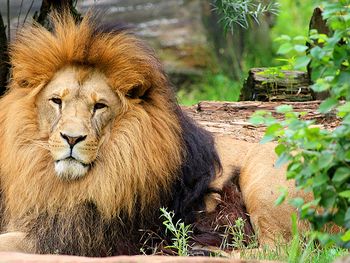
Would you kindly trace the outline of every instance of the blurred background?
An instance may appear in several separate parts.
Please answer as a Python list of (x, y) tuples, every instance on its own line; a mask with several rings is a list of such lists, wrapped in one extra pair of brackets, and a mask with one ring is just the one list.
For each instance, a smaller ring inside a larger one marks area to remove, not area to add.
[[(73, 1), (77, 11), (83, 15), (88, 10), (92, 8), (103, 12), (103, 19), (108, 23), (125, 23), (132, 27), (135, 33), (151, 45), (163, 63), (173, 85), (177, 92), (179, 103), (186, 105), (191, 105), (203, 100), (238, 101), (241, 88), (250, 68), (255, 67), (269, 67), (278, 65), (280, 56), (275, 54), (279, 45), (273, 40), (284, 34), (291, 36), (308, 35), (309, 22), (314, 8), (319, 2), (314, 0), (274, 0), (278, 5), (277, 12), (264, 12), (259, 19), (259, 24), (251, 18), (246, 26), (235, 24), (229, 29), (225, 30), (222, 24), (222, 17), (215, 7), (216, 0), (78, 0)], [(0, 9), (5, 26), (10, 22), (10, 38), (14, 37), (18, 29), (22, 26), (24, 21), (30, 22), (35, 14), (39, 12), (43, 0), (0, 0)]]

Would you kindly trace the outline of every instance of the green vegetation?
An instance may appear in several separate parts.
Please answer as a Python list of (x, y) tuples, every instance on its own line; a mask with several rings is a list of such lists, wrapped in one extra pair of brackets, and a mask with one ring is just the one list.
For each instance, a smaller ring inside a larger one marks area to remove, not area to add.
[(208, 100), (233, 101), (237, 101), (239, 99), (240, 87), (241, 89), (240, 83), (236, 82), (232, 80), (227, 76), (223, 74), (216, 74), (208, 73), (203, 76), (202, 81), (191, 85), (191, 86), (186, 89), (180, 89), (177, 94), (178, 99), (180, 104), (185, 105), (193, 105), (199, 101)]
[(232, 250), (245, 250), (251, 248), (255, 248), (258, 246), (258, 242), (256, 236), (249, 238), (251, 239), (247, 247), (247, 244), (246, 246), (247, 241), (244, 232), (245, 221), (241, 218), (238, 218), (235, 222), (228, 225), (224, 226), (225, 228), (224, 233), (222, 237), (222, 241), (220, 247), (220, 249), (225, 250), (229, 249)]
[(242, 27), (248, 29), (251, 19), (258, 23), (261, 16), (267, 13), (277, 14), (277, 3), (271, 1), (270, 3), (266, 4), (252, 0), (234, 0), (236, 1), (228, 0), (216, 0), (214, 3), (216, 9), (221, 17), (221, 21), (224, 27), (225, 31), (232, 30), (234, 25), (237, 24)]
[(169, 213), (166, 208), (160, 208), (161, 214), (162, 212), (161, 217), (165, 218), (164, 219), (163, 224), (166, 228), (166, 232), (169, 231), (172, 235), (173, 236), (172, 241), (173, 241), (172, 245), (171, 245), (166, 248), (174, 249), (176, 249), (175, 250), (179, 256), (187, 256), (190, 254), (188, 253), (189, 247), (188, 240), (190, 239), (190, 235), (192, 231), (190, 230), (191, 226), (192, 225), (186, 225), (180, 220), (174, 224), (173, 220), (174, 214), (174, 212), (170, 211)]
[[(311, 48), (309, 53), (305, 55), (306, 46), (294, 42), (295, 39), (286, 39), (282, 53), (300, 52), (295, 61), (296, 68), (303, 68), (311, 61), (312, 73), (311, 77), (314, 83), (311, 88), (316, 92), (329, 92), (329, 98), (323, 101), (318, 109), (322, 113), (328, 113), (332, 112), (340, 118), (342, 124), (333, 131), (325, 130), (313, 125), (315, 121), (303, 121), (298, 118), (304, 114), (294, 112), (291, 106), (284, 105), (277, 108), (278, 112), (285, 114), (285, 120), (281, 122), (273, 118), (270, 113), (259, 112), (252, 120), (255, 124), (264, 123), (268, 125), (264, 141), (277, 139), (279, 144), (276, 148), (276, 152), (279, 156), (278, 164), (289, 162), (287, 174), (288, 179), (295, 179), (298, 186), (306, 191), (312, 192), (315, 198), (312, 202), (305, 203), (301, 198), (294, 199), (293, 204), (299, 209), (301, 217), (310, 221), (314, 229), (312, 233), (313, 237), (325, 245), (334, 245), (350, 248), (350, 108), (350, 68), (349, 64), (350, 50), (349, 42), (350, 14), (350, 0), (342, 0), (334, 2), (323, 2), (324, 9), (323, 16), (327, 20), (332, 33), (330, 37), (313, 31), (307, 40)], [(323, 231), (330, 223), (343, 228), (344, 232), (331, 235)]]
[[(216, 7), (222, 18), (223, 30), (235, 37), (241, 37), (244, 43), (244, 49), (241, 55), (240, 65), (242, 69), (242, 76), (240, 80), (236, 80), (224, 73), (206, 72), (201, 81), (197, 82), (188, 88), (181, 89), (178, 93), (179, 103), (185, 105), (192, 105), (202, 100), (238, 101), (239, 97), (239, 92), (243, 85), (243, 81), (247, 76), (249, 69), (253, 67), (270, 67), (283, 65), (285, 61), (281, 61), (281, 54), (277, 53), (283, 39), (283, 35), (288, 35), (292, 39), (300, 35), (306, 36), (308, 33), (309, 22), (313, 12), (314, 7), (322, 1), (318, 0), (279, 0), (269, 1), (259, 5), (258, 1), (250, 0), (246, 1), (224, 0), (216, 0)], [(242, 25), (247, 29), (241, 29), (236, 25)], [(299, 39), (299, 43), (305, 44), (304, 40)], [(265, 38), (257, 44), (257, 39)], [(266, 21), (272, 26), (269, 30)], [(261, 29), (261, 27), (267, 27), (266, 31)], [(272, 15), (266, 10), (272, 11)], [(245, 9), (247, 12), (240, 12)], [(278, 40), (273, 43), (271, 40)], [(292, 59), (291, 57), (283, 59)]]
[[(266, 247), (258, 248), (257, 238), (253, 236), (251, 245), (245, 246), (245, 238), (243, 232), (245, 221), (241, 218), (239, 218), (231, 225), (226, 226), (223, 236), (222, 242), (220, 249), (233, 252), (233, 254), (227, 253), (220, 253), (217, 251), (213, 251), (213, 255), (220, 257), (234, 257), (236, 256), (235, 252), (239, 252), (241, 260), (272, 260), (283, 261), (293, 263), (312, 263), (316, 262), (321, 263), (328, 263), (332, 262), (337, 258), (349, 254), (348, 250), (332, 246), (326, 247), (322, 247), (315, 242), (315, 239), (308, 233), (302, 235), (298, 232), (297, 225), (297, 219), (296, 215), (293, 215), (293, 239), (287, 244), (277, 242), (275, 248), (270, 248)], [(163, 224), (166, 226), (166, 230), (170, 232), (173, 237), (173, 245), (167, 247), (175, 250), (179, 255), (188, 256), (191, 248), (188, 243), (191, 233), (191, 226), (178, 221), (175, 225), (173, 222), (174, 212), (168, 212), (165, 208), (161, 208), (161, 215), (164, 219)]]
[(278, 0), (279, 6), (279, 10), (274, 27), (271, 30), (271, 35), (272, 39), (276, 39), (282, 35), (287, 35), (291, 37), (302, 35), (307, 35), (309, 27), (309, 23), (313, 12), (313, 9), (319, 5), (321, 1), (319, 0)]

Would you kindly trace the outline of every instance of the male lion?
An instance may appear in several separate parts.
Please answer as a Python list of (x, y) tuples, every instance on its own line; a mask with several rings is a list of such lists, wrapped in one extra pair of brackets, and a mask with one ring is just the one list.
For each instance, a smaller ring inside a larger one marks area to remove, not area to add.
[[(138, 254), (140, 246), (139, 241), (142, 234), (138, 229), (145, 229), (160, 232), (159, 208), (163, 206), (175, 211), (176, 218), (181, 218), (187, 223), (194, 223), (200, 212), (216, 210), (216, 199), (235, 169), (231, 164), (242, 166), (242, 175), (247, 174), (239, 161), (235, 163), (234, 149), (219, 137), (216, 142), (223, 164), (223, 170), (213, 139), (209, 133), (195, 125), (180, 109), (159, 62), (148, 48), (136, 38), (121, 30), (105, 31), (88, 16), (76, 25), (72, 16), (55, 14), (53, 18), (53, 31), (49, 31), (39, 25), (28, 26), (19, 34), (10, 51), (12, 70), (12, 75), (7, 94), (0, 100), (0, 151), (1, 229), (4, 234), (0, 236), (0, 250), (99, 256), (127, 254)], [(259, 201), (245, 191), (249, 186), (241, 176), (241, 186), (248, 210), (252, 212), (252, 218), (258, 218), (250, 204), (259, 206)], [(260, 200), (263, 208), (271, 212), (275, 211), (270, 201)], [(245, 215), (243, 208), (238, 208), (237, 214)]]

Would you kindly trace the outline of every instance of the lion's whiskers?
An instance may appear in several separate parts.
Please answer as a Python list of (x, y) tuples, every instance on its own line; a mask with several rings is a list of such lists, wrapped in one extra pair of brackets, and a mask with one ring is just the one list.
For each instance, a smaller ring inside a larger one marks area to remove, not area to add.
[(25, 138), (20, 138), (22, 139), (22, 143), (19, 145), (24, 146), (30, 143), (32, 145), (38, 146), (46, 150), (49, 150), (49, 146), (47, 142), (37, 140), (33, 139)]

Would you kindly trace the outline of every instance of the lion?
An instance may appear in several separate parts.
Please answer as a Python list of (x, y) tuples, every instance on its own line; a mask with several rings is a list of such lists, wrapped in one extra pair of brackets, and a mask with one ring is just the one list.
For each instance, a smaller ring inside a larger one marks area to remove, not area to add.
[(138, 254), (140, 247), (141, 229), (146, 229), (159, 233), (163, 226), (158, 212), (160, 207), (167, 207), (175, 212), (175, 220), (181, 219), (186, 223), (195, 223), (200, 215), (213, 213), (222, 201), (222, 192), (239, 167), (241, 172), (239, 183), (243, 199), (237, 194), (237, 215), (247, 216), (247, 211), (262, 243), (270, 241), (270, 234), (288, 230), (287, 216), (292, 212), (289, 207), (284, 210), (274, 208), (272, 200), (278, 192), (271, 192), (277, 181), (294, 189), (292, 185), (273, 177), (272, 167), (259, 169), (256, 164), (267, 158), (273, 161), (272, 155), (266, 156), (255, 147), (251, 147), (254, 154), (244, 160), (249, 148), (225, 137), (214, 137), (208, 132), (198, 126), (182, 112), (160, 63), (152, 51), (140, 40), (126, 31), (117, 28), (109, 31), (100, 26), (93, 17), (88, 15), (77, 25), (69, 13), (52, 15), (52, 32), (37, 24), (25, 27), (18, 35), (10, 50), (12, 74), (7, 93), (0, 101), (0, 184), (1, 196), (0, 214), (1, 220), (0, 251), (18, 251), (30, 253), (63, 254), (90, 256), (104, 256)]

